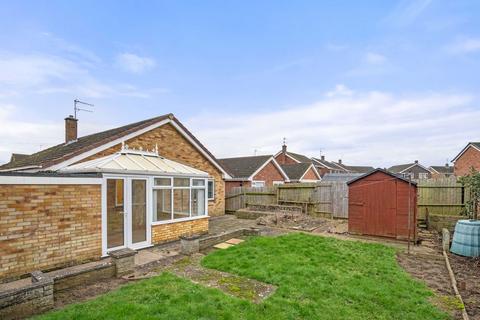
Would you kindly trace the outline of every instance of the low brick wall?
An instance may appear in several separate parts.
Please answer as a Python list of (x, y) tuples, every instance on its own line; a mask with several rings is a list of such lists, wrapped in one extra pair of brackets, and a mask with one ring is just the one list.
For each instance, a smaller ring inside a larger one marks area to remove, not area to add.
[(179, 222), (175, 222), (157, 225), (152, 226), (152, 244), (158, 244), (171, 241), (178, 240), (180, 236), (197, 234), (203, 234), (208, 233), (208, 229), (209, 223), (208, 217), (192, 220)]
[(0, 319), (6, 320), (15, 319), (20, 319), (52, 309), (54, 305), (53, 290), (54, 283), (52, 278), (47, 278), (41, 281), (36, 282), (20, 288), (7, 290), (0, 293)]
[(465, 219), (465, 217), (456, 215), (455, 216), (439, 215), (434, 215), (430, 214), (428, 218), (428, 229), (430, 230), (434, 230), (438, 232), (442, 232), (442, 229), (445, 228), (448, 230), (452, 233), (453, 233), (456, 223), (458, 220)]

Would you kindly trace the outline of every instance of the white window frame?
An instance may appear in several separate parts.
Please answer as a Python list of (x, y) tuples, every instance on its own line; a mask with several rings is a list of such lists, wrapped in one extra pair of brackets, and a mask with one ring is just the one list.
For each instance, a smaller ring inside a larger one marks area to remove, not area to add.
[(272, 184), (275, 185), (282, 185), (286, 182), (282, 181), (273, 181)]
[[(149, 191), (153, 194), (154, 190), (161, 189), (166, 190), (171, 190), (171, 214), (170, 219), (166, 220), (157, 221), (153, 221), (154, 212), (153, 211), (153, 200), (151, 207), (152, 207), (151, 226), (166, 224), (174, 223), (184, 221), (199, 219), (208, 217), (208, 178), (194, 177), (174, 177), (156, 176), (152, 176), (152, 187)], [(189, 208), (188, 217), (174, 219), (174, 215), (175, 206), (174, 203), (174, 190), (178, 190), (180, 189), (189, 190)], [(192, 189), (205, 189), (205, 207), (204, 214), (192, 217)], [(154, 178), (170, 178), (171, 180), (170, 186), (154, 186)], [(174, 186), (174, 178), (189, 178), (189, 186)], [(205, 186), (193, 186), (193, 180), (205, 180)]]
[[(207, 179), (207, 187), (206, 185), (207, 199), (208, 201), (212, 201), (215, 200), (215, 179), (209, 178), (211, 179)], [(208, 183), (211, 182), (212, 182), (212, 197), (210, 198), (208, 194)]]
[[(251, 185), (252, 187), (257, 188), (261, 188), (265, 187), (266, 184), (265, 181), (261, 180), (252, 180)], [(257, 184), (258, 183), (262, 184), (262, 186), (257, 186), (253, 184)]]

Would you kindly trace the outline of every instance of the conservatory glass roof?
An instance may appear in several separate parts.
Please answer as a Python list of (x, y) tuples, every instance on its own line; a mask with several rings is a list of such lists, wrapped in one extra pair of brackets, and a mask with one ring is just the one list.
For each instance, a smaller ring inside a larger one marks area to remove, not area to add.
[(197, 176), (208, 177), (208, 173), (180, 163), (165, 158), (158, 155), (158, 149), (151, 151), (136, 150), (123, 146), (121, 151), (117, 153), (96, 159), (80, 163), (75, 164), (59, 170), (59, 171), (76, 173), (84, 172), (125, 173), (123, 174), (133, 173), (155, 175)]

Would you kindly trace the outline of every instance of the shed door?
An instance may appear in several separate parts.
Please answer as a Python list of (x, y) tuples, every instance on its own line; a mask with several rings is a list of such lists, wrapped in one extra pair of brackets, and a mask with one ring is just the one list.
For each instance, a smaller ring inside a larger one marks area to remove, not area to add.
[(385, 180), (368, 184), (364, 186), (365, 190), (365, 217), (364, 221), (366, 234), (391, 237), (396, 235), (396, 181)]

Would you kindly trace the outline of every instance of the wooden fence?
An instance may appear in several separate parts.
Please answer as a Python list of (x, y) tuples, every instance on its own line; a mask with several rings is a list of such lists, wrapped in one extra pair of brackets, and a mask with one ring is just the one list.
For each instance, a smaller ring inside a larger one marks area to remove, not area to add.
[[(234, 188), (226, 197), (226, 212), (232, 212), (245, 207), (249, 204), (275, 204), (296, 205), (302, 207), (303, 211), (313, 215), (324, 215), (336, 218), (348, 218), (348, 185), (344, 182), (330, 181), (313, 184), (288, 184), (262, 188)], [(417, 199), (418, 219), (425, 219), (427, 213), (434, 215), (459, 215), (469, 194), (453, 176), (453, 178), (421, 180), (417, 182), (417, 189), (418, 195)]]
[(459, 215), (465, 205), (466, 198), (468, 198), (468, 193), (462, 185), (457, 181), (455, 177), (439, 179), (418, 180), (417, 184), (417, 197), (418, 219), (425, 219), (427, 213), (437, 215)]
[(348, 218), (348, 188), (345, 182), (322, 182), (315, 184), (310, 184), (304, 183), (279, 185), (274, 187), (262, 188), (234, 188), (230, 193), (226, 195), (226, 211), (231, 212), (245, 207), (249, 204), (277, 204), (294, 205), (302, 207), (303, 211), (313, 215), (324, 215), (331, 216), (335, 218)]

